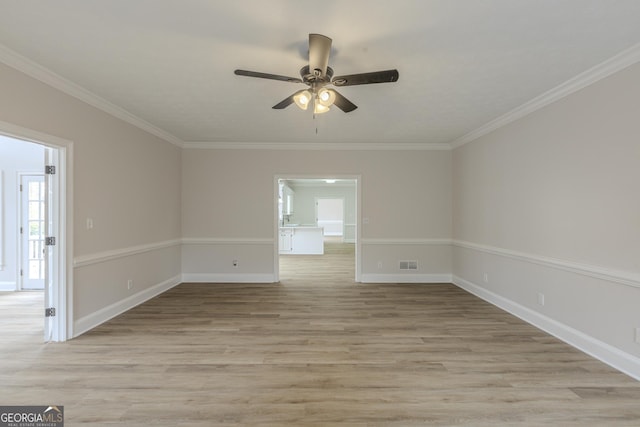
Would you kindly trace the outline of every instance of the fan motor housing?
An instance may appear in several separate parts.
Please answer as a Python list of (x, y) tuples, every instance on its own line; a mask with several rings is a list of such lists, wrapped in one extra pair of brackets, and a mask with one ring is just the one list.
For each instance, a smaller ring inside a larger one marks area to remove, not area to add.
[(321, 75), (321, 70), (314, 70), (314, 72), (311, 71), (309, 65), (307, 65), (301, 68), (300, 73), (302, 79), (305, 84), (310, 85), (321, 83), (329, 83), (333, 76), (334, 72), (332, 68), (327, 66), (326, 73), (323, 75)]

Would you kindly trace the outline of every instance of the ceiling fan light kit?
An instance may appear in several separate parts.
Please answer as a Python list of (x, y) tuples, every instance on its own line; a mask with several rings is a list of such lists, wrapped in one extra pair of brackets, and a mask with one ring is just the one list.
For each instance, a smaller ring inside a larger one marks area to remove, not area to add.
[(301, 79), (298, 78), (238, 69), (234, 71), (236, 75), (276, 80), (293, 83), (302, 83), (307, 85), (309, 89), (300, 90), (272, 107), (274, 109), (283, 109), (294, 103), (303, 110), (307, 110), (312, 101), (314, 114), (320, 114), (329, 111), (331, 106), (335, 105), (347, 114), (358, 107), (335, 90), (326, 88), (327, 85), (339, 86), (347, 86), (379, 83), (396, 82), (400, 76), (396, 69), (332, 77), (335, 73), (328, 64), (332, 40), (324, 35), (316, 34), (309, 34), (309, 64), (300, 70)]
[(293, 95), (294, 102), (295, 102), (297, 106), (303, 110), (307, 110), (308, 107), (310, 102), (311, 102), (312, 98), (311, 92), (307, 90), (302, 90)]
[(316, 101), (314, 104), (314, 114), (321, 114), (329, 111), (330, 108), (327, 106), (325, 106)]

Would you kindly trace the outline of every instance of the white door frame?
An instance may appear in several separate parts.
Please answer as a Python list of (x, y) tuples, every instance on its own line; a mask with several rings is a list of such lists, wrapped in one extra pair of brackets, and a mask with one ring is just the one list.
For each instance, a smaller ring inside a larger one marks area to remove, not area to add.
[(56, 238), (57, 257), (54, 272), (51, 305), (56, 308), (56, 316), (51, 318), (50, 335), (47, 339), (53, 341), (65, 341), (73, 336), (73, 194), (73, 142), (6, 122), (0, 121), (0, 134), (16, 139), (36, 143), (58, 151), (58, 163), (55, 168), (59, 181), (59, 187), (56, 195), (58, 208), (54, 214), (59, 234)]
[(355, 253), (355, 282), (360, 282), (362, 269), (361, 264), (361, 229), (360, 225), (361, 199), (361, 175), (340, 175), (330, 174), (308, 175), (299, 175), (275, 174), (273, 184), (273, 200), (274, 204), (273, 209), (274, 239), (274, 282), (279, 282), (279, 227), (280, 229), (278, 208), (279, 186), (279, 180), (302, 179), (345, 179), (354, 180), (356, 184), (355, 219), (356, 232)]

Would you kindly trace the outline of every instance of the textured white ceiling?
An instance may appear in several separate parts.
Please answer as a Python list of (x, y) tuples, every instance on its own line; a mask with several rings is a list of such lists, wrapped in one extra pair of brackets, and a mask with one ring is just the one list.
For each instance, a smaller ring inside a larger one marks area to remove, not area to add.
[[(420, 143), (431, 144), (451, 142), (640, 42), (640, 0), (349, 0), (269, 0), (202, 1), (190, 0), (84, 0), (28, 1), (0, 0), (0, 44), (183, 141), (206, 141), (224, 143)], [(334, 40), (330, 65), (338, 75), (398, 68), (401, 77), (397, 83), (340, 88), (340, 92), (360, 107), (347, 115), (336, 108), (315, 118), (293, 105), (282, 111), (270, 108), (304, 85), (235, 76), (232, 70), (239, 68), (298, 77), (298, 70), (307, 63), (307, 41), (309, 32), (325, 34)]]

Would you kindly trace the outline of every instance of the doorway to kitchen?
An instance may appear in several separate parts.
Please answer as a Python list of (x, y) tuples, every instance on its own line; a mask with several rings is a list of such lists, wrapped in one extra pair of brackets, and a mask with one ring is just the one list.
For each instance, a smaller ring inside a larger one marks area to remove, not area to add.
[(352, 280), (359, 281), (361, 269), (360, 258), (358, 218), (360, 210), (360, 183), (359, 176), (282, 176), (276, 176), (274, 186), (276, 199), (274, 215), (275, 219), (274, 269), (276, 281), (287, 281), (293, 274), (299, 279), (307, 274), (311, 275), (314, 268), (323, 269), (327, 273), (339, 263), (341, 272), (345, 271), (346, 264)]
[[(0, 232), (0, 278), (2, 305), (9, 309), (2, 314), (30, 313), (35, 318), (22, 321), (23, 325), (42, 325), (37, 327), (40, 331), (10, 331), (14, 333), (37, 334), (44, 337), (44, 341), (65, 341), (71, 334), (69, 318), (67, 289), (70, 285), (67, 274), (67, 250), (71, 251), (67, 220), (67, 178), (70, 174), (71, 142), (0, 121), (0, 149), (3, 160), (13, 159), (20, 162), (14, 164), (5, 162), (0, 163), (0, 196)], [(4, 327), (10, 328), (20, 320), (1, 316), (0, 320)], [(29, 302), (38, 305), (28, 308), (23, 305)]]

